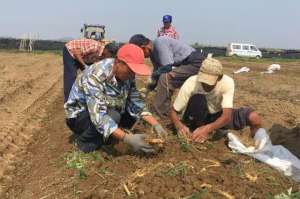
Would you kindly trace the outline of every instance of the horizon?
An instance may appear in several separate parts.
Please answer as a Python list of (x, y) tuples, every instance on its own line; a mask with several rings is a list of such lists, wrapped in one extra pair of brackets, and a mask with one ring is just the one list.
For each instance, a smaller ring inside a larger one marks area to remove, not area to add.
[[(74, 39), (80, 39), (78, 38), (70, 38), (65, 40), (65, 38), (60, 38), (56, 39), (39, 39), (34, 41), (53, 41), (62, 42), (66, 42), (70, 41)], [(197, 44), (202, 47), (213, 47), (226, 48), (228, 44), (226, 45), (208, 45), (202, 44), (198, 42), (193, 42), (195, 43), (187, 43), (190, 45), (195, 45)], [(283, 50), (295, 50), (300, 51), (300, 48), (281, 48), (265, 47), (261, 46), (261, 47), (256, 45), (257, 48), (262, 49), (266, 49)], [(8, 36), (6, 37), (0, 36), (0, 40), (3, 39), (14, 39), (19, 40), (23, 38), (10, 37)], [(125, 43), (127, 42), (117, 41), (115, 42)], [(230, 42), (233, 43), (244, 43), (242, 42)], [(247, 44), (246, 42), (243, 44)]]

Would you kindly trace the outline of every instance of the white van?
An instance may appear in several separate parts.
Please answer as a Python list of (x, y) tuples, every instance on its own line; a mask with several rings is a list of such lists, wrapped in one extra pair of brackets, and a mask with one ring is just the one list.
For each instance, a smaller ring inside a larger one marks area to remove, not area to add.
[(262, 54), (260, 50), (254, 45), (253, 44), (241, 43), (230, 43), (227, 48), (226, 53), (227, 56), (234, 56), (249, 57), (253, 57), (258, 58), (256, 59), (262, 58)]

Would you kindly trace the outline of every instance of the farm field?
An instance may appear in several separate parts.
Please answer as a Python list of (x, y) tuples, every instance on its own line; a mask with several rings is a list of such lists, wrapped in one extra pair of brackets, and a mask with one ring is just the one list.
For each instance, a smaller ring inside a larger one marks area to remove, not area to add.
[[(160, 120), (170, 133), (165, 148), (161, 153), (150, 157), (134, 156), (128, 152), (126, 146), (119, 144), (114, 147), (106, 147), (102, 150), (89, 154), (79, 153), (72, 144), (70, 131), (65, 124), (63, 105), (62, 74), (63, 69), (61, 56), (50, 53), (29, 54), (25, 53), (0, 52), (0, 198), (17, 199), (66, 199), (81, 198), (86, 199), (113, 198), (117, 199), (124, 198), (177, 198), (222, 198), (235, 199), (250, 198), (272, 198), (276, 195), (287, 191), (290, 187), (295, 192), (300, 193), (300, 184), (286, 177), (274, 169), (247, 156), (232, 153), (226, 145), (226, 140), (209, 141), (204, 144), (193, 144), (187, 143), (172, 133), (172, 127), (167, 119)], [(263, 118), (264, 127), (268, 130), (274, 142), (284, 144), (300, 158), (300, 146), (294, 143), (300, 143), (300, 128), (295, 128), (296, 124), (300, 122), (300, 60), (278, 60), (264, 59), (260, 60), (220, 57), (226, 73), (233, 77), (236, 85), (235, 102), (235, 107), (244, 106), (249, 106), (256, 110)], [(259, 74), (273, 63), (281, 64), (281, 70), (272, 74)], [(235, 132), (244, 142), (251, 143), (248, 128), (240, 132)], [(140, 124), (135, 131), (142, 133), (152, 133), (148, 125)], [(245, 65), (251, 69), (250, 73), (231, 74), (236, 70)], [(152, 93), (147, 100), (151, 109)], [(139, 86), (143, 85), (144, 79), (139, 78)]]

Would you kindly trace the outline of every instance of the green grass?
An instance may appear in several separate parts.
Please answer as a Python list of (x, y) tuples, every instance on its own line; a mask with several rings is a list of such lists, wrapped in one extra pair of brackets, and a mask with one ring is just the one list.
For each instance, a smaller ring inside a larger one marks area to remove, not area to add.
[(82, 179), (88, 178), (85, 170), (86, 163), (87, 165), (88, 157), (83, 153), (78, 151), (74, 151), (66, 156), (66, 164), (67, 168), (69, 168), (77, 170), (79, 174), (79, 178)]
[(240, 57), (233, 57), (220, 56), (216, 57), (216, 58), (221, 60), (233, 62), (246, 62), (244, 61), (257, 63), (274, 62), (295, 62), (300, 61), (300, 59), (292, 58), (279, 58), (281, 57), (275, 58), (264, 58), (258, 59), (254, 58)]
[(168, 176), (173, 176), (171, 177), (180, 176), (185, 176), (187, 174), (188, 166), (185, 162), (181, 162), (179, 163), (178, 163), (175, 165), (167, 169), (164, 173)]
[(86, 168), (88, 164), (92, 164), (96, 162), (100, 162), (104, 163), (105, 161), (103, 157), (98, 153), (100, 152), (85, 153), (75, 150), (74, 151), (66, 155), (65, 159), (66, 161), (66, 166), (67, 168), (77, 170), (80, 179), (86, 179), (88, 176), (86, 170)]
[(188, 196), (181, 199), (197, 199), (206, 198), (207, 194), (208, 196), (208, 191), (205, 187), (204, 189), (200, 190), (199, 191), (195, 193), (190, 196)]
[(13, 54), (20, 53), (25, 53), (37, 55), (42, 54), (48, 54), (50, 53), (55, 54), (61, 56), (62, 56), (62, 50), (35, 50), (32, 52), (24, 51), (20, 51), (17, 49), (0, 49), (0, 52), (9, 53), (15, 53)]
[(113, 173), (109, 168), (103, 167), (105, 168), (100, 168), (98, 171), (98, 173), (106, 175), (107, 174), (112, 174)]
[(190, 152), (191, 150), (191, 146), (192, 148), (191, 144), (189, 144), (187, 140), (183, 137), (178, 134), (177, 139), (180, 145), (180, 149), (184, 152)]
[(300, 197), (300, 193), (299, 191), (295, 192), (292, 191), (292, 188), (289, 188), (288, 190), (279, 194), (275, 195), (272, 195), (270, 192), (267, 196), (267, 199), (299, 199)]
[(242, 178), (245, 176), (244, 168), (242, 164), (238, 163), (239, 164), (234, 165), (233, 170), (235, 175)]

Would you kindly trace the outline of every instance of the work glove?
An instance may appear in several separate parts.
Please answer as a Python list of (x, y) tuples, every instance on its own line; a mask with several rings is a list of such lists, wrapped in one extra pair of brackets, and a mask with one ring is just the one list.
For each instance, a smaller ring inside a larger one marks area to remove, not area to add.
[(164, 137), (166, 137), (168, 133), (167, 132), (161, 125), (162, 124), (157, 124), (153, 126), (153, 128), (156, 134), (160, 137), (166, 138)]
[(142, 98), (147, 98), (148, 95), (150, 91), (146, 88), (143, 88), (139, 89), (140, 94)]
[(124, 143), (125, 143), (131, 146), (134, 152), (143, 152), (147, 154), (150, 154), (155, 153), (155, 150), (148, 144), (144, 141), (145, 139), (145, 135), (143, 134), (126, 134), (124, 138)]

